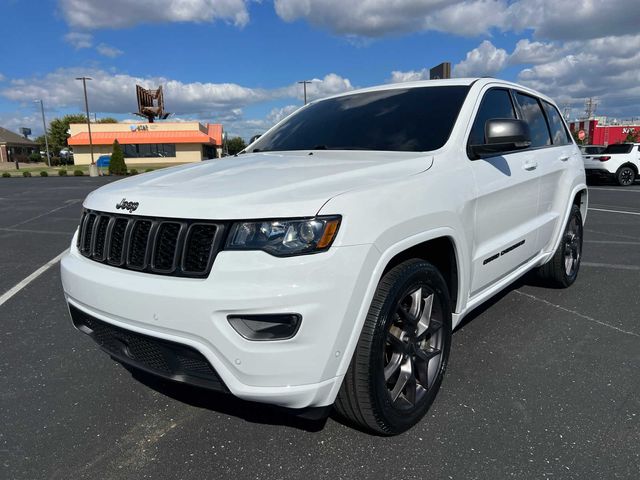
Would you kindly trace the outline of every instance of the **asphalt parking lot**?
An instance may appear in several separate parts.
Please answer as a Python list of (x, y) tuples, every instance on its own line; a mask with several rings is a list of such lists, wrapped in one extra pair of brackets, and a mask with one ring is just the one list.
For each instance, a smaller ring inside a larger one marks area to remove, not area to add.
[[(567, 290), (546, 290), (525, 279), (474, 313), (455, 334), (449, 368), (441, 391), (427, 417), (415, 428), (396, 438), (374, 437), (349, 428), (332, 417), (323, 423), (298, 420), (270, 408), (130, 374), (101, 351), (90, 339), (72, 328), (65, 305), (56, 257), (66, 249), (80, 216), (81, 200), (109, 178), (7, 178), (0, 182), (0, 479), (154, 478), (171, 479), (296, 479), (300, 478), (363, 479), (503, 479), (638, 479), (640, 470), (640, 187), (595, 186), (591, 188), (582, 266), (577, 284)], [(53, 260), (51, 267), (11, 297), (25, 278)]]

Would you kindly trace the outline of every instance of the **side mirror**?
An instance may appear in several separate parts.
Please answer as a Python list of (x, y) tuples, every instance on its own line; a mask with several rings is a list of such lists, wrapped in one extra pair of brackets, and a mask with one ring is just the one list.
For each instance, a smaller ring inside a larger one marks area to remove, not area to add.
[(473, 158), (479, 158), (516, 150), (527, 148), (531, 145), (531, 141), (529, 125), (525, 121), (516, 119), (491, 119), (486, 121), (485, 126), (485, 143), (480, 145), (471, 145), (469, 148)]

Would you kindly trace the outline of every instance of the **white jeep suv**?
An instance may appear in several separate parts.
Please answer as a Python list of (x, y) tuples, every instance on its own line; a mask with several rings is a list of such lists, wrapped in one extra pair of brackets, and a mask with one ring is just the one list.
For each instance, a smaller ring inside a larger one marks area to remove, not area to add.
[(533, 268), (552, 285), (566, 287), (573, 283), (579, 270), (587, 195), (582, 157), (552, 99), (524, 87), (491, 78), (430, 81), (368, 88), (313, 102), (286, 118), (235, 157), (172, 168), (130, 178), (99, 188), (86, 198), (80, 227), (61, 265), (64, 289), (74, 325), (89, 335), (118, 362), (164, 377), (230, 393), (238, 397), (296, 409), (334, 406), (341, 415), (361, 427), (387, 436), (406, 430), (421, 419), (437, 395), (447, 364), (452, 332), (466, 314)]

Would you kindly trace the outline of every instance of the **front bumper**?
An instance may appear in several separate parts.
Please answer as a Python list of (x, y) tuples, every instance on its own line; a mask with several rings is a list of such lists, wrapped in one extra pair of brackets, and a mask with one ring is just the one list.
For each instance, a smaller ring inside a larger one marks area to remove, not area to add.
[[(378, 258), (377, 250), (371, 245), (335, 247), (324, 253), (290, 258), (277, 258), (260, 251), (223, 251), (217, 256), (211, 274), (205, 279), (169, 277), (124, 270), (100, 264), (80, 255), (74, 245), (61, 261), (62, 280), (67, 301), (71, 307), (116, 327), (192, 348), (204, 356), (231, 393), (243, 399), (270, 403), (291, 408), (330, 405), (339, 390), (344, 372), (339, 372), (343, 354), (351, 337), (372, 270)], [(227, 321), (227, 315), (276, 313), (295, 312), (303, 316), (300, 330), (289, 340), (254, 342), (241, 337)]]

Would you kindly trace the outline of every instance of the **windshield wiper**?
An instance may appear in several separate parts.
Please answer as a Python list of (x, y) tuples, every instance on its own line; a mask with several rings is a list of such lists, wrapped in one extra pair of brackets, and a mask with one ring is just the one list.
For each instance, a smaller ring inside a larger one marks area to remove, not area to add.
[(328, 147), (325, 145), (317, 145), (310, 149), (313, 150), (328, 150)]

